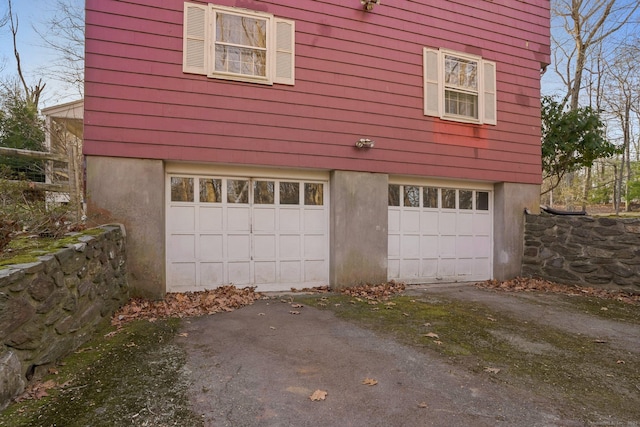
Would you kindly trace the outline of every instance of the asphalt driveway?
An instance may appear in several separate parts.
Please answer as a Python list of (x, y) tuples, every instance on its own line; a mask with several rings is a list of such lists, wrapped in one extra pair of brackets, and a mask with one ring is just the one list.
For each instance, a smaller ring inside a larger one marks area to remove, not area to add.
[[(191, 379), (189, 398), (194, 411), (201, 415), (206, 426), (572, 426), (584, 425), (577, 420), (568, 418), (555, 402), (494, 380), (490, 374), (476, 375), (447, 363), (440, 357), (405, 346), (335, 317), (332, 312), (305, 306), (301, 308), (276, 299), (258, 301), (253, 305), (233, 312), (184, 320), (183, 343), (187, 352), (186, 370)], [(458, 296), (472, 299), (490, 293), (467, 286), (448, 288)], [(313, 401), (309, 398), (317, 390), (327, 391), (325, 400)], [(378, 381), (375, 385), (362, 384), (366, 379)], [(526, 301), (520, 310), (527, 313)]]

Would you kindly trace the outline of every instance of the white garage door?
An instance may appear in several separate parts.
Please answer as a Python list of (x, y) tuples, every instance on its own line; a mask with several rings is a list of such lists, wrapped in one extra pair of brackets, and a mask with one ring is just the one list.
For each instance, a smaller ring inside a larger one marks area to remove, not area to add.
[(167, 185), (167, 290), (172, 292), (208, 289), (227, 284), (257, 286), (258, 291), (271, 291), (328, 284), (328, 233), (327, 182), (238, 177), (187, 176), (169, 175)]
[(478, 281), (490, 279), (492, 275), (492, 232), (491, 191), (420, 185), (400, 185), (390, 184), (389, 188), (388, 243), (388, 278), (409, 283), (428, 283), (454, 281)]

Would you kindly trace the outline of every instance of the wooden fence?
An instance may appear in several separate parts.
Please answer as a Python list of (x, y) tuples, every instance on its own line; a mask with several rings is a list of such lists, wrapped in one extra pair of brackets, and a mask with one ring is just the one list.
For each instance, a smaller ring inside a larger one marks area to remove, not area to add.
[[(28, 158), (34, 160), (38, 160), (47, 161), (48, 163), (46, 175), (50, 181), (54, 175), (54, 163), (60, 163), (65, 164), (66, 173), (64, 173), (68, 180), (65, 182), (30, 182), (28, 183), (31, 188), (52, 192), (68, 194), (70, 207), (72, 208), (77, 220), (81, 218), (84, 213), (83, 204), (82, 167), (78, 163), (78, 155), (76, 145), (70, 145), (66, 156), (62, 154), (1, 147), (0, 148), (0, 156)], [(10, 181), (13, 182), (23, 182), (21, 181)]]

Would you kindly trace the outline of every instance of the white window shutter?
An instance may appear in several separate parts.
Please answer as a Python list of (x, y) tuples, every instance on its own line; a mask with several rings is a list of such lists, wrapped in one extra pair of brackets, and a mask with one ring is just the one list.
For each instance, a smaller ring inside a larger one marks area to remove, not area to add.
[(483, 113), (482, 122), (486, 124), (497, 125), (497, 111), (496, 88), (496, 66), (495, 62), (483, 61)]
[(295, 79), (295, 25), (294, 21), (276, 18), (275, 23), (275, 72), (274, 83), (294, 85)]
[(439, 79), (439, 51), (434, 49), (424, 48), (423, 52), (424, 60), (424, 115), (440, 117), (441, 115), (440, 110), (441, 98)]
[(207, 50), (206, 46), (207, 26), (207, 6), (203, 5), (185, 2), (184, 7), (183, 49), (183, 72), (188, 73), (203, 74), (207, 74), (206, 69), (207, 60), (206, 55)]

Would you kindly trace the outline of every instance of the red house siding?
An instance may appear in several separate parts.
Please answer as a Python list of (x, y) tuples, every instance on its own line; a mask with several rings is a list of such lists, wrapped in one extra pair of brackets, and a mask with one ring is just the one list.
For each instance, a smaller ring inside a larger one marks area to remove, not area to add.
[[(511, 0), (469, 1), (424, 0), (409, 2), (387, 0), (370, 12), (364, 12), (357, 0), (308, 1), (292, 0), (214, 0), (215, 4), (265, 11), (296, 22), (296, 86), (254, 84), (219, 80), (182, 72), (183, 0), (87, 0), (86, 25), (85, 154), (92, 155), (361, 171), (534, 184), (540, 183), (540, 67), (549, 62), (549, 0), (515, 2)], [(445, 48), (477, 55), (497, 63), (497, 126), (449, 122), (423, 115), (422, 47)], [(353, 146), (362, 136), (376, 141), (375, 150), (361, 151)]]

